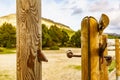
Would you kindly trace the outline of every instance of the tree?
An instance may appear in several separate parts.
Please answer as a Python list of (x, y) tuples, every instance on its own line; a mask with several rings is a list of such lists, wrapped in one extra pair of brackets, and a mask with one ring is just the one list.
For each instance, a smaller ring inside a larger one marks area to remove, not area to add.
[(75, 34), (72, 36), (70, 41), (73, 46), (77, 47), (81, 47), (81, 38), (80, 40), (81, 35), (81, 31), (79, 29), (76, 33), (75, 31)]
[(51, 25), (50, 29), (49, 30), (45, 24), (42, 24), (42, 45), (43, 49), (45, 47), (60, 46), (66, 46), (68, 41), (69, 41), (69, 37), (66, 31), (60, 29), (55, 25)]
[(13, 24), (7, 23), (6, 22), (4, 23), (3, 24), (0, 28), (0, 46), (10, 48), (15, 47), (16, 43), (16, 28), (11, 25)]
[(51, 37), (53, 42), (57, 43), (57, 45), (60, 45), (61, 41), (63, 37), (62, 32), (56, 25), (52, 25), (49, 30), (49, 34)]
[(49, 34), (48, 33), (48, 29), (45, 24), (42, 24), (42, 47), (50, 47), (52, 44), (52, 40)]
[(66, 44), (69, 40), (69, 37), (67, 33), (64, 31), (62, 31), (62, 35), (63, 35), (61, 42), (61, 45), (64, 46), (65, 46), (65, 42)]

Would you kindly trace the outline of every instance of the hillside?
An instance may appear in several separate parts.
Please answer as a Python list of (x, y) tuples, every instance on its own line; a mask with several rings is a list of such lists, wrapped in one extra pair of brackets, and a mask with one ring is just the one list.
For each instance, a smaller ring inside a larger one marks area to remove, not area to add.
[[(41, 20), (42, 24), (45, 24), (49, 29), (51, 25), (56, 25), (58, 28), (67, 30), (72, 31), (73, 31), (70, 27), (60, 23), (52, 21), (52, 20), (44, 18), (42, 18), (42, 22)], [(16, 26), (16, 15), (14, 14), (10, 14), (5, 16), (0, 17), (0, 25), (1, 25), (5, 22), (10, 23), (14, 26)]]
[(9, 15), (8, 15), (0, 17), (0, 25), (1, 25), (5, 22), (10, 23), (14, 26), (16, 26), (16, 15), (15, 14), (11, 14)]

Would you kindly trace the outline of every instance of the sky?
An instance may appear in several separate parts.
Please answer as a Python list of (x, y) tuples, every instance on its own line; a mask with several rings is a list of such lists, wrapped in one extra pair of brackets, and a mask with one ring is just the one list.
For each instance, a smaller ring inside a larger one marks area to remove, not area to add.
[[(94, 17), (99, 21), (100, 18), (102, 13), (106, 14), (106, 16), (107, 14), (110, 20), (110, 22), (108, 26), (105, 30), (104, 32), (107, 33), (119, 33), (120, 35), (120, 0), (41, 0), (42, 5), (41, 10), (42, 8), (42, 17), (44, 17), (52, 20), (56, 22), (58, 22), (64, 24), (68, 26), (70, 26), (70, 28), (76, 31), (79, 29), (81, 29), (81, 23), (82, 19), (86, 16), (92, 16)], [(2, 16), (13, 13), (16, 13), (16, 0), (0, 0), (0, 16)]]

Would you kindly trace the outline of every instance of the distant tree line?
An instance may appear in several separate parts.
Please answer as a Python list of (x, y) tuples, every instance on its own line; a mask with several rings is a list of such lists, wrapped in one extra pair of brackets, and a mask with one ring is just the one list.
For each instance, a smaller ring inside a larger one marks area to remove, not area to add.
[[(45, 24), (42, 24), (42, 47), (44, 48), (48, 47), (46, 48), (51, 48), (51, 49), (62, 47), (81, 47), (81, 31), (79, 30), (75, 32), (71, 33), (73, 34), (71, 36), (68, 30), (58, 28), (56, 25), (51, 25), (49, 29)], [(12, 48), (16, 47), (16, 29), (12, 24), (8, 23), (4, 22), (6, 23), (3, 23), (0, 27), (0, 47)], [(119, 35), (117, 36), (112, 35), (108, 34), (108, 38), (111, 39), (119, 38), (120, 40), (120, 36)]]
[(120, 39), (120, 35), (116, 35), (108, 34), (108, 38), (111, 39)]
[(60, 29), (55, 25), (51, 25), (49, 29), (48, 28), (45, 24), (42, 24), (42, 46), (43, 48), (46, 47), (58, 46), (59, 47), (80, 47), (81, 43), (80, 36), (81, 36), (80, 31), (79, 29), (76, 33), (75, 31), (75, 35), (74, 33), (72, 36), (71, 38), (68, 33), (63, 29), (62, 30)]
[[(74, 33), (70, 38), (70, 36), (68, 32), (64, 29), (61, 29), (59, 28), (55, 25), (51, 25), (49, 29), (48, 28), (45, 24), (42, 24), (42, 46), (43, 48), (50, 47), (80, 47), (81, 43), (80, 36), (81, 36), (80, 31), (81, 30), (79, 30), (75, 32)], [(6, 23), (3, 23), (0, 27), (0, 47), (2, 47), (11, 48), (16, 47), (16, 29), (12, 24), (8, 23), (4, 22)]]

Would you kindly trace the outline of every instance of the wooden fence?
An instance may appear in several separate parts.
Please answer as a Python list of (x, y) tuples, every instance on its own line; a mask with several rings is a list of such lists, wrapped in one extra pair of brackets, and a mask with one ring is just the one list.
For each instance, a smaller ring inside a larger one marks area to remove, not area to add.
[[(44, 55), (42, 54), (41, 49), (41, 32), (42, 30), (40, 25), (41, 23), (41, 0), (17, 0), (17, 80), (42, 80), (42, 65), (41, 61), (47, 61)], [(108, 17), (104, 14), (102, 14), (102, 15), (99, 22), (94, 18), (90, 16), (91, 17), (86, 17), (82, 20), (81, 27), (82, 25), (81, 32), (81, 40), (82, 46), (81, 44), (82, 62), (82, 80), (108, 80), (108, 73), (107, 66), (105, 65), (109, 64), (106, 62), (107, 56), (106, 58), (107, 52), (107, 46), (106, 48), (107, 40), (107, 36), (102, 34), (103, 30), (106, 28), (109, 23), (109, 21)], [(120, 80), (120, 55), (119, 44), (120, 46), (119, 40), (116, 40), (116, 72), (117, 80)]]
[(90, 16), (89, 18), (88, 16), (83, 19), (81, 23), (81, 46), (82, 62), (82, 79), (80, 80), (108, 80), (108, 73), (106, 59), (104, 58), (107, 58), (107, 48), (106, 50), (107, 46), (107, 37), (106, 35), (102, 35), (103, 30), (106, 28), (109, 23), (109, 18), (104, 14), (103, 13), (100, 19), (99, 24), (98, 22), (95, 18)]
[(116, 62), (116, 80), (120, 80), (120, 43), (119, 39), (116, 39), (115, 42), (115, 50)]
[[(80, 80), (109, 80), (108, 73), (108, 66), (112, 61), (112, 57), (110, 56), (108, 56), (107, 41), (107, 35), (103, 34), (102, 33), (104, 29), (105, 29), (109, 22), (109, 18), (104, 14), (102, 14), (101, 18), (98, 24), (97, 20), (93, 17), (88, 17), (88, 16), (83, 19), (81, 23), (82, 28), (81, 29), (81, 48), (82, 64), (82, 79)], [(116, 80), (120, 80), (120, 44), (119, 39), (116, 39), (115, 42), (115, 52), (116, 68)]]

